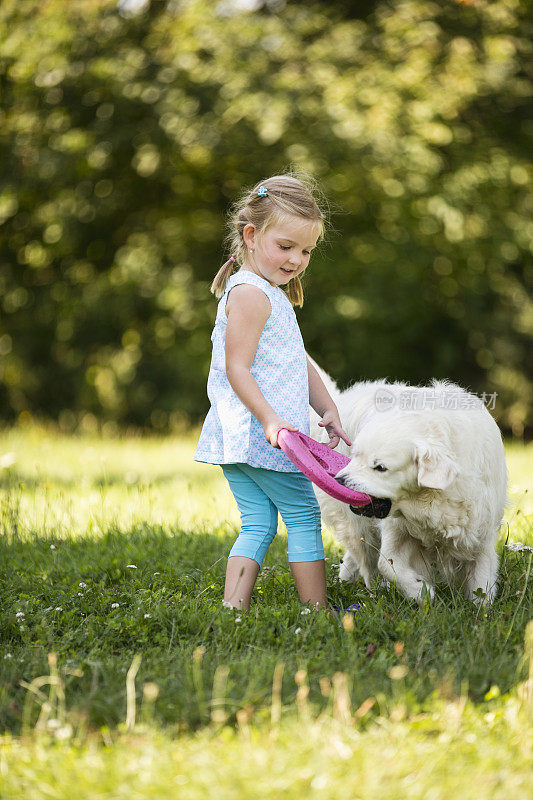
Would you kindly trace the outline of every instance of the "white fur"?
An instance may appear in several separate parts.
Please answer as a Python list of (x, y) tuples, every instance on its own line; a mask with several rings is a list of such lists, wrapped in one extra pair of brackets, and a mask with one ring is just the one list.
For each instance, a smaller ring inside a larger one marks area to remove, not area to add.
[[(392, 501), (391, 511), (384, 520), (355, 516), (348, 506), (315, 487), (324, 520), (347, 550), (339, 570), (340, 580), (353, 580), (360, 574), (369, 589), (378, 570), (386, 580), (396, 584), (406, 597), (421, 601), (425, 589), (433, 596), (436, 577), (441, 576), (451, 583), (462, 585), (468, 597), (479, 603), (475, 590), (482, 589), (485, 602), (493, 601), (497, 584), (498, 562), (495, 546), (506, 502), (507, 474), (503, 444), (498, 426), (480, 400), (452, 383), (434, 380), (430, 387), (413, 387), (406, 384), (381, 381), (356, 383), (341, 393), (329, 376), (315, 365), (339, 409), (341, 421), (352, 442), (350, 449), (342, 440), (337, 449), (351, 458), (350, 464), (338, 474), (352, 489)], [(440, 408), (443, 395), (448, 401), (452, 393), (465, 404), (478, 402), (474, 408)], [(327, 442), (325, 430), (318, 426), (319, 416), (311, 409), (311, 437)], [(386, 410), (378, 410), (375, 399), (378, 391), (394, 397), (394, 405)], [(407, 392), (410, 398), (417, 397), (420, 411), (400, 408)], [(388, 467), (386, 473), (373, 470), (375, 462)]]

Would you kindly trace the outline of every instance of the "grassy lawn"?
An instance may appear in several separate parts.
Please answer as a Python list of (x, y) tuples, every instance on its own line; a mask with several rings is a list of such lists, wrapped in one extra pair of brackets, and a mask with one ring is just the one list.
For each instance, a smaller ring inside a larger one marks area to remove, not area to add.
[(65, 437), (38, 427), (0, 432), (0, 732), (0, 798), (95, 798), (229, 797), (435, 798), (526, 797), (531, 776), (533, 687), (533, 656), (525, 641), (527, 622), (533, 618), (532, 553), (504, 549), (505, 540), (533, 544), (533, 502), (527, 485), (533, 464), (533, 446), (507, 445), (510, 501), (498, 546), (501, 557), (500, 588), (493, 608), (477, 610), (458, 593), (441, 586), (434, 601), (421, 610), (392, 589), (370, 595), (363, 584), (339, 585), (336, 569), (341, 552), (325, 530), (328, 595), (337, 604), (360, 603), (360, 611), (342, 620), (309, 611), (300, 602), (286, 562), (286, 534), (282, 525), (265, 561), (248, 614), (221, 607), (226, 557), (238, 530), (238, 514), (220, 469), (192, 462), (195, 437), (110, 439)]

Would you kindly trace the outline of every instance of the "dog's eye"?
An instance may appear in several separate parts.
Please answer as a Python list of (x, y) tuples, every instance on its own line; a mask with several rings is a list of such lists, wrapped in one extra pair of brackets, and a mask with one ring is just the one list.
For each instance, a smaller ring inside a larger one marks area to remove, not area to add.
[(374, 466), (373, 469), (380, 472), (384, 472), (388, 470), (387, 469), (384, 465), (380, 464), (378, 464)]

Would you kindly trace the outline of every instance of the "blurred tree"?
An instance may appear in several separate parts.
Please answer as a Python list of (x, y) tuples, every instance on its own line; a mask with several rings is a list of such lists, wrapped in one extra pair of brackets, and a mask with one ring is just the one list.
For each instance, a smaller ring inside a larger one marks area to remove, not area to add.
[(309, 270), (306, 305), (298, 314), (308, 349), (339, 382), (386, 376), (425, 383), (432, 376), (452, 378), (475, 391), (499, 392), (496, 411), (501, 423), (519, 435), (531, 423), (531, 256), (533, 233), (529, 162), (530, 32), (526, 6), (515, 0), (463, 4), (405, 0), (379, 4), (355, 19), (349, 2), (333, 13), (317, 5), (260, 3), (250, 12), (234, 1), (149, 2), (137, 7), (105, 0), (4, 1), (0, 7), (1, 174), (0, 191), (0, 403), (5, 419), (29, 412), (46, 414), (73, 425), (88, 412), (107, 420), (166, 428), (184, 419), (199, 419), (208, 407), (205, 389), (215, 305), (207, 287), (221, 260), (226, 206), (248, 185), (291, 164), (315, 175), (333, 204), (334, 233)]

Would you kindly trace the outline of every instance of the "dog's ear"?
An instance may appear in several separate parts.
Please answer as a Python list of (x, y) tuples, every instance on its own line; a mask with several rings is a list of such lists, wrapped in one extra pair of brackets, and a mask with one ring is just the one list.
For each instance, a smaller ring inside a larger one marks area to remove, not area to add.
[(424, 487), (444, 490), (449, 486), (457, 476), (459, 472), (457, 465), (447, 450), (437, 444), (428, 442), (423, 440), (417, 440), (415, 443), (415, 461), (418, 471), (418, 481), (419, 485)]

